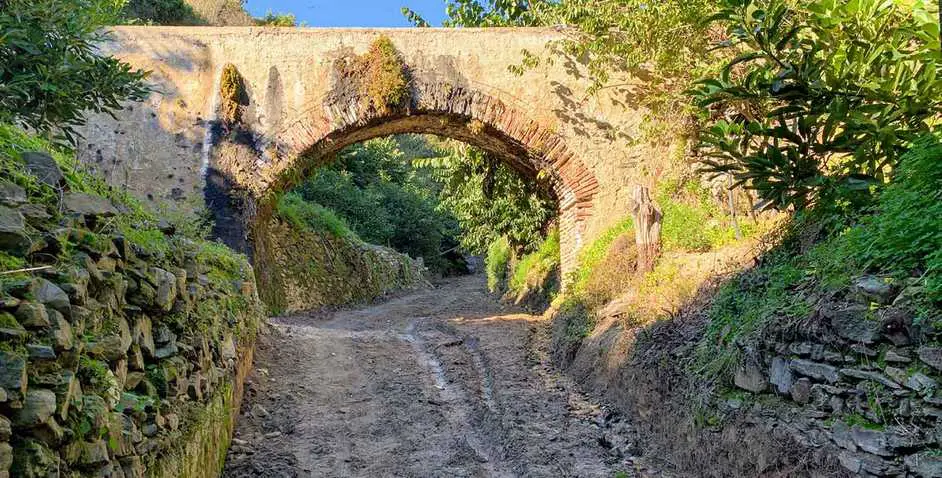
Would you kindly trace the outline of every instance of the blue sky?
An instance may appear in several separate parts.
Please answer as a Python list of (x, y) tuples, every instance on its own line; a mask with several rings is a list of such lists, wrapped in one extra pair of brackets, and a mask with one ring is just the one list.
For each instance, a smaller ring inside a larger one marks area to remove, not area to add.
[(246, 7), (255, 16), (261, 16), (269, 11), (295, 14), (299, 22), (306, 22), (309, 26), (320, 27), (400, 27), (411, 26), (400, 12), (401, 7), (406, 6), (416, 11), (434, 26), (440, 25), (445, 16), (445, 0), (247, 0)]

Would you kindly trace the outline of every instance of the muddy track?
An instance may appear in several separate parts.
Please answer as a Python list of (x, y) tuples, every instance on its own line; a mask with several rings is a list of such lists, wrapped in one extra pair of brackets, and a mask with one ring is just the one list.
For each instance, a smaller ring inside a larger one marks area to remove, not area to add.
[(632, 456), (636, 450), (629, 425), (579, 393), (571, 383), (553, 371), (533, 337), (540, 328), (540, 318), (501, 306), (485, 292), (482, 278), (468, 277), (445, 282), (437, 287), (372, 306), (339, 312), (272, 318), (273, 330), (262, 338), (224, 474), (228, 477), (382, 477), (611, 477), (622, 471), (627, 476), (658, 476), (641, 467)]

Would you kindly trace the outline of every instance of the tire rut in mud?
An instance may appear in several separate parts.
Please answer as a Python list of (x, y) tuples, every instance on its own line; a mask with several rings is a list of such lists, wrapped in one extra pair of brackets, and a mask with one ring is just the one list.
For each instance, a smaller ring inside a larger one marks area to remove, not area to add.
[(465, 278), (431, 291), (421, 292), (370, 307), (333, 313), (321, 318), (304, 315), (272, 319), (272, 332), (261, 339), (255, 371), (250, 380), (223, 476), (300, 477), (304, 476), (527, 477), (612, 477), (619, 471), (637, 477), (632, 455), (634, 437), (628, 425), (580, 394), (572, 384), (552, 370), (544, 356), (533, 352), (529, 338), (540, 325), (537, 317), (507, 310), (487, 295), (479, 278)]

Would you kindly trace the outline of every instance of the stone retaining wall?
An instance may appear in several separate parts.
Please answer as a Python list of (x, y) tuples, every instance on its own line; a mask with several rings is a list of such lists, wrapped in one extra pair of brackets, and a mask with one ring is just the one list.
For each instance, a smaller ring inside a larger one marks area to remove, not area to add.
[[(183, 237), (170, 224), (150, 225), (150, 219), (112, 199), (72, 189), (49, 155), (34, 155), (32, 161), (48, 166), (62, 197), (35, 195), (39, 187), (22, 180), (30, 189), (0, 180), (0, 256), (6, 273), (16, 261), (35, 270), (0, 276), (0, 477), (94, 476), (101, 477), (210, 477), (219, 474), (241, 396), (242, 380), (250, 367), (255, 336), (264, 319), (249, 262), (218, 245)], [(127, 221), (134, 226), (124, 229), (115, 225)]]
[(426, 269), (420, 262), (389, 248), (363, 243), (350, 239), (335, 237), (329, 234), (300, 230), (277, 218), (271, 218), (255, 232), (256, 262), (262, 287), (260, 293), (269, 307), (279, 312), (290, 312), (367, 302), (400, 291), (428, 286)]

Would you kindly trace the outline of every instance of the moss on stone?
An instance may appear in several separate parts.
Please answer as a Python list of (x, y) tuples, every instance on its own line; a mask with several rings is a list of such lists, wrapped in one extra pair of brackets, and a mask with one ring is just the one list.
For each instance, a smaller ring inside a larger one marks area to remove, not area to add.
[(221, 120), (228, 126), (238, 125), (242, 120), (243, 107), (247, 96), (245, 88), (244, 80), (241, 75), (233, 64), (226, 64), (223, 70), (220, 84), (221, 108)]
[(342, 78), (355, 84), (356, 92), (363, 107), (370, 108), (381, 114), (385, 114), (398, 107), (402, 106), (410, 96), (410, 82), (407, 68), (400, 54), (387, 36), (381, 36), (372, 43), (366, 53), (338, 63)]

